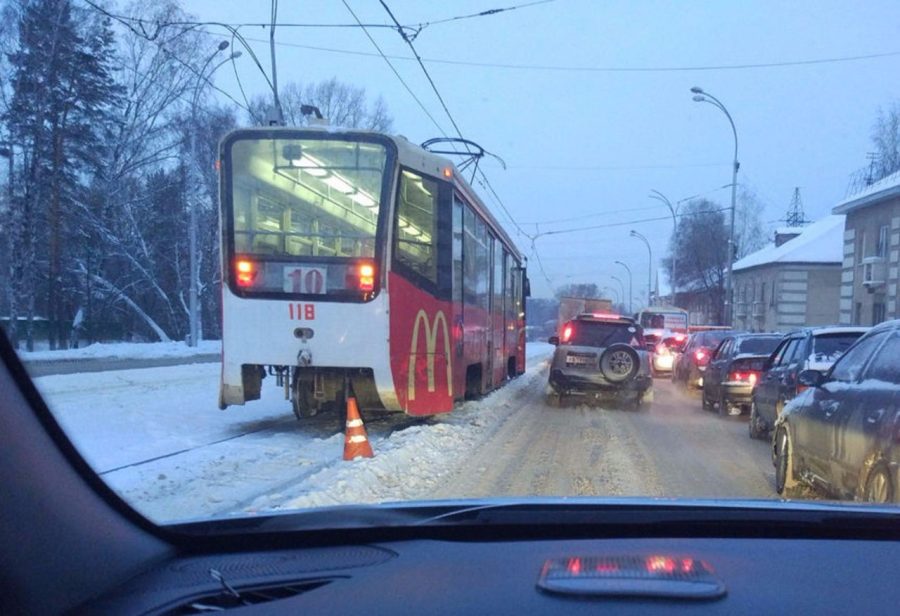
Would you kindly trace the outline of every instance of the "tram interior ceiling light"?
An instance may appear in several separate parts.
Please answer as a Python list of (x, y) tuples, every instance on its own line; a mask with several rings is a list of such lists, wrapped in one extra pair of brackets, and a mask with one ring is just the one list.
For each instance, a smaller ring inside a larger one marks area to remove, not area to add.
[(323, 180), (326, 184), (342, 193), (349, 195), (355, 192), (355, 188), (339, 177), (334, 175), (332, 175)]
[(359, 191), (353, 193), (350, 198), (357, 203), (365, 207), (372, 207), (376, 205), (376, 202), (370, 196), (363, 192)]

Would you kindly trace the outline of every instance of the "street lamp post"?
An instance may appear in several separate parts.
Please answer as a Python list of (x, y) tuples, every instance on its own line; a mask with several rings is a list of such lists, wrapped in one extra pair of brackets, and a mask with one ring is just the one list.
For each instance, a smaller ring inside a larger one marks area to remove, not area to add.
[(722, 111), (728, 119), (732, 129), (734, 138), (734, 150), (730, 216), (730, 227), (728, 243), (727, 271), (725, 297), (725, 325), (732, 325), (732, 297), (733, 291), (732, 266), (735, 252), (734, 248), (735, 214), (737, 175), (739, 169), (738, 154), (738, 139), (734, 122), (729, 112), (721, 101), (698, 86), (693, 86), (691, 90), (694, 102), (705, 102), (713, 105)]
[[(196, 200), (192, 200), (189, 204), (189, 267), (190, 273), (189, 296), (189, 346), (193, 347), (197, 346), (200, 333), (199, 312), (199, 269), (197, 249), (197, 238), (198, 228), (197, 212), (198, 204)], [(196, 127), (197, 121), (197, 110), (202, 82), (208, 80), (210, 76), (224, 64), (233, 59), (240, 57), (241, 51), (233, 52), (230, 56), (218, 64), (206, 74), (206, 69), (215, 57), (229, 46), (229, 42), (223, 40), (217, 46), (216, 50), (208, 57), (198, 74), (191, 107), (190, 146), (191, 162), (189, 166), (190, 171), (189, 176), (190, 180), (188, 189), (192, 195), (202, 180), (202, 176), (195, 178), (194, 169), (199, 166), (197, 160)]]
[[(673, 222), (673, 235), (677, 234), (677, 205), (674, 207), (667, 197), (655, 189), (651, 189), (650, 198), (660, 201), (667, 206), (672, 216)], [(671, 289), (671, 295), (672, 305), (677, 306), (676, 266), (677, 258), (677, 248), (673, 247), (672, 252), (671, 275), (670, 279)], [(677, 237), (675, 241), (677, 247)]]
[(608, 293), (614, 297), (614, 305), (617, 305), (621, 303), (619, 297), (618, 291), (612, 287), (608, 286), (604, 286), (601, 290), (605, 293)]
[(649, 242), (646, 237), (634, 230), (630, 230), (630, 236), (642, 240), (645, 244), (648, 250), (649, 259), (648, 268), (648, 288), (647, 305), (651, 306), (652, 288), (652, 273), (653, 267), (652, 250)]
[(633, 313), (633, 280), (632, 273), (629, 266), (623, 262), (618, 260), (614, 262), (624, 267), (628, 273), (629, 283), (628, 305), (628, 309), (629, 313)]
[[(623, 298), (623, 302), (624, 304), (625, 293), (625, 289), (623, 281), (619, 278), (614, 275), (611, 275), (610, 278), (615, 281), (618, 282), (621, 289), (621, 297)], [(629, 308), (629, 313), (630, 311), (630, 306)]]

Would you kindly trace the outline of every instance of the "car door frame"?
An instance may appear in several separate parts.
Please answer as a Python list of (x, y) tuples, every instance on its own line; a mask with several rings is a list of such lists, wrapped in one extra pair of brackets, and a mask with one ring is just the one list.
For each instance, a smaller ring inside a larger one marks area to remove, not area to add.
[(763, 419), (771, 423), (776, 417), (775, 407), (780, 387), (780, 379), (783, 372), (784, 365), (782, 361), (790, 345), (796, 338), (792, 336), (786, 336), (779, 344), (770, 357), (770, 364), (754, 390), (753, 397), (757, 407), (757, 411)]
[(704, 388), (707, 392), (707, 400), (713, 401), (717, 401), (720, 397), (722, 377), (721, 368), (730, 361), (736, 338), (732, 336), (724, 338), (710, 358), (703, 376), (704, 382)]

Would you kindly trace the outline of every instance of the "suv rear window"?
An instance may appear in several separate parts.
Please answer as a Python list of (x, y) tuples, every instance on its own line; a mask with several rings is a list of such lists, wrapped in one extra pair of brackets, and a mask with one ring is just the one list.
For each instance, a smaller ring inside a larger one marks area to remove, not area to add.
[(846, 333), (827, 334), (819, 335), (814, 337), (813, 346), (813, 352), (809, 360), (817, 362), (835, 362), (862, 334), (862, 332), (844, 332)]
[(710, 332), (702, 332), (697, 334), (697, 345), (701, 346), (714, 348), (718, 346), (730, 332), (725, 331), (712, 331)]
[(572, 321), (569, 325), (573, 328), (567, 344), (601, 347), (606, 347), (616, 343), (632, 344), (636, 341), (638, 345), (641, 343), (640, 336), (635, 326), (627, 323), (611, 323), (592, 321)]
[(759, 355), (770, 354), (778, 345), (782, 339), (781, 337), (754, 337), (740, 340), (738, 348), (738, 354), (755, 354)]

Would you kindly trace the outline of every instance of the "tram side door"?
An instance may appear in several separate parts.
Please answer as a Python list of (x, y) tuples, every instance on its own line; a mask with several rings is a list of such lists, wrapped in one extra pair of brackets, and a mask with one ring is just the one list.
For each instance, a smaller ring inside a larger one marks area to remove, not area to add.
[(494, 267), (495, 251), (498, 249), (497, 242), (493, 236), (488, 233), (488, 260), (487, 267), (489, 271), (489, 279), (488, 300), (486, 324), (487, 343), (486, 364), (486, 385), (488, 389), (492, 389), (495, 381), (494, 378), (496, 338), (495, 332), (496, 328), (494, 320), (495, 308), (495, 276)]

